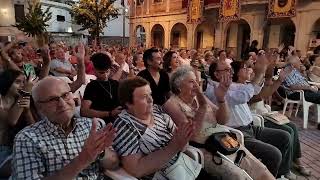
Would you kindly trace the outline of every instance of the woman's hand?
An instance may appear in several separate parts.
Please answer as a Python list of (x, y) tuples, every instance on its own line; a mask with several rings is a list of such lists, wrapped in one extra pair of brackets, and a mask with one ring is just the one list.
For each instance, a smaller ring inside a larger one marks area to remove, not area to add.
[(17, 104), (19, 108), (29, 108), (30, 106), (30, 96), (24, 96), (20, 97), (17, 101)]
[(207, 106), (207, 102), (205, 97), (199, 84), (195, 81), (194, 80), (193, 90), (196, 94), (199, 105), (203, 107)]
[(171, 146), (176, 151), (182, 151), (187, 144), (191, 138), (194, 132), (195, 128), (192, 121), (191, 121), (180, 124), (182, 125), (178, 128), (177, 126), (174, 132), (173, 136), (168, 146)]
[(31, 75), (30, 74), (27, 78), (26, 83), (25, 81), (24, 87), (23, 89), (28, 92), (31, 92), (33, 86), (38, 82), (39, 78), (37, 77), (35, 77)]
[(220, 102), (224, 102), (225, 100), (225, 95), (226, 95), (228, 90), (230, 86), (232, 81), (230, 75), (231, 74), (223, 74), (219, 84), (215, 91), (215, 95), (218, 101)]

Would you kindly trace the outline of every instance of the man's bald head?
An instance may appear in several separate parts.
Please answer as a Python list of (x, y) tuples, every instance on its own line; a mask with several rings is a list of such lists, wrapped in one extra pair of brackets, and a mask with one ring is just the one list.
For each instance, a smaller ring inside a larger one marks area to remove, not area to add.
[(51, 76), (47, 76), (49, 77), (46, 77), (41, 80), (36, 84), (34, 86), (32, 89), (32, 95), (33, 99), (35, 102), (39, 101), (42, 95), (43, 94), (47, 94), (48, 91), (52, 91), (53, 87), (56, 86), (65, 86), (70, 89), (69, 85), (66, 82), (59, 78)]
[(75, 104), (72, 93), (71, 93), (69, 85), (64, 81), (58, 78), (54, 77), (46, 77), (40, 81), (33, 87), (32, 91), (32, 95), (35, 102), (37, 108), (41, 114), (48, 118), (51, 122), (65, 126), (69, 124), (71, 120), (75, 113)]

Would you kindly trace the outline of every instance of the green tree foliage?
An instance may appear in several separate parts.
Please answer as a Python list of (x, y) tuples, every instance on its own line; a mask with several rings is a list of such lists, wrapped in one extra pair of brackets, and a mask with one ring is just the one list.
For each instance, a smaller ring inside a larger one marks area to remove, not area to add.
[(25, 33), (29, 36), (35, 37), (38, 36), (44, 36), (47, 32), (46, 27), (49, 27), (48, 22), (51, 18), (53, 13), (49, 12), (50, 8), (49, 6), (44, 12), (41, 8), (41, 3), (38, 2), (32, 3), (29, 0), (28, 7), (28, 13), (14, 25), (12, 25)]
[[(72, 12), (73, 19), (75, 20), (75, 23), (80, 25), (83, 27), (79, 30), (88, 30), (91, 36), (96, 37), (99, 39), (99, 34), (103, 34), (103, 29), (107, 26), (107, 22), (112, 18), (117, 18), (119, 14), (119, 9), (115, 7), (114, 8), (113, 2), (114, 4), (114, 0), (80, 0), (77, 4), (73, 5)], [(98, 19), (99, 23), (96, 23)]]

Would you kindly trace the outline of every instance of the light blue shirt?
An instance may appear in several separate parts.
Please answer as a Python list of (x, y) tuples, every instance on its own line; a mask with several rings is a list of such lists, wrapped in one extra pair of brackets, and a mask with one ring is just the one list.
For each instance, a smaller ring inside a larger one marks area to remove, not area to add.
[(74, 69), (72, 65), (69, 61), (70, 60), (64, 60), (62, 61), (58, 59), (55, 59), (50, 62), (50, 72), (54, 74), (54, 76), (60, 77), (63, 76), (61, 77), (66, 77), (69, 75), (67, 74), (61, 73), (54, 70), (56, 68), (62, 68), (70, 71)]
[[(232, 83), (226, 95), (226, 102), (229, 108), (230, 112), (230, 118), (226, 125), (230, 127), (234, 127), (234, 128), (242, 126), (246, 126), (250, 124), (253, 120), (250, 109), (247, 103), (252, 97), (260, 92), (263, 86), (258, 86), (251, 83), (245, 84), (236, 83)], [(211, 102), (215, 103), (213, 104), (218, 104), (215, 95), (215, 89), (219, 84), (220, 83), (209, 80), (207, 88), (205, 92), (205, 94)]]

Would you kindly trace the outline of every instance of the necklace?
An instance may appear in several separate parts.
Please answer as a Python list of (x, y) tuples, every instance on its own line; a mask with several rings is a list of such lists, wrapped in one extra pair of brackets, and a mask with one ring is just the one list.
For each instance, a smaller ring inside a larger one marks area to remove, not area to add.
[(99, 82), (98, 81), (99, 85), (104, 89), (105, 93), (106, 91), (109, 95), (110, 99), (113, 99), (113, 97), (111, 93), (111, 86), (110, 81), (108, 81), (109, 87), (109, 91)]

